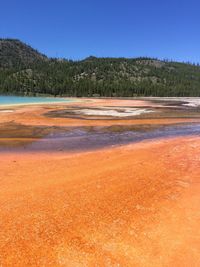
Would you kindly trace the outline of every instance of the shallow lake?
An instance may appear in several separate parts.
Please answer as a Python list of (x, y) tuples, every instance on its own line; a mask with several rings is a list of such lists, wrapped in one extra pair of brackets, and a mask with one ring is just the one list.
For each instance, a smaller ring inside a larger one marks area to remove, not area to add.
[(73, 100), (67, 98), (51, 97), (37, 97), (19, 96), (0, 96), (0, 106), (3, 105), (8, 105), (25, 104), (35, 104), (46, 103), (63, 102), (69, 102)]

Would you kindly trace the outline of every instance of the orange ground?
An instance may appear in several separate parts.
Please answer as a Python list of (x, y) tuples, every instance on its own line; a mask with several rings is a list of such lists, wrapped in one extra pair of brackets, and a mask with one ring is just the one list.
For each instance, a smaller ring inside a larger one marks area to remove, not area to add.
[[(199, 210), (200, 204), (200, 137), (185, 137), (181, 138), (167, 139), (90, 152), (74, 154), (60, 153), (17, 154), (11, 153), (0, 155), (0, 262), (0, 267), (14, 266), (18, 267), (31, 266), (102, 267), (131, 266), (144, 267), (191, 267), (200, 267), (200, 230), (199, 226), (200, 216)], [(54, 123), (50, 118), (48, 123)], [(36, 122), (34, 119), (28, 123)], [(65, 119), (63, 123), (71, 120)], [(35, 112), (33, 119), (37, 116)]]
[(186, 122), (200, 122), (200, 117), (188, 118), (173, 118), (165, 119), (161, 118), (147, 119), (132, 119), (108, 120), (83, 120), (75, 118), (49, 118), (43, 115), (46, 113), (53, 110), (57, 110), (73, 106), (97, 108), (100, 108), (105, 106), (110, 107), (121, 107), (130, 106), (134, 107), (147, 106), (155, 108), (156, 107), (162, 107), (161, 104), (152, 103), (147, 101), (137, 100), (113, 100), (115, 99), (105, 100), (106, 99), (98, 100), (99, 99), (91, 100), (86, 99), (84, 100), (79, 100), (78, 102), (61, 104), (40, 105), (26, 106), (5, 107), (5, 109), (11, 109), (15, 112), (11, 113), (0, 113), (0, 123), (10, 122), (14, 122), (26, 125), (35, 125), (58, 126), (97, 126), (118, 125), (153, 124), (172, 124)]

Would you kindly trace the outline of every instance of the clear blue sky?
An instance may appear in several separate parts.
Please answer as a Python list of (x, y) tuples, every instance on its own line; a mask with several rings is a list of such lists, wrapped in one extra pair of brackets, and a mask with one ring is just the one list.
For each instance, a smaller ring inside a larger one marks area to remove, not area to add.
[(104, 0), (1, 0), (0, 7), (0, 37), (18, 38), (51, 57), (62, 57), (74, 59), (81, 59), (90, 55), (98, 56), (127, 57), (148, 56), (161, 58), (165, 58), (182, 61), (200, 62), (200, 0), (190, 0), (188, 1), (182, 0)]

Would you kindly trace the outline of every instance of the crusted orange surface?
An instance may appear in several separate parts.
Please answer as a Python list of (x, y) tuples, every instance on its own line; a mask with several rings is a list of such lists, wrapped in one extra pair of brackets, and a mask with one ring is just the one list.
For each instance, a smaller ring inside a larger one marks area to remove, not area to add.
[[(42, 153), (8, 153), (0, 154), (0, 266), (6, 267), (11, 266), (21, 267), (26, 266), (62, 266), (71, 267), (94, 266), (113, 267), (120, 266), (155, 267), (168, 266), (179, 267), (200, 266), (200, 215), (199, 211), (200, 203), (200, 137), (192, 137), (165, 139), (88, 152), (71, 154), (64, 152)], [(42, 116), (47, 107), (25, 107), (17, 109), (11, 114), (1, 114), (1, 122), (13, 122), (34, 125), (49, 125), (94, 124), (112, 125), (113, 121), (87, 121), (75, 119), (49, 118)], [(139, 120), (119, 120), (119, 123), (130, 124), (139, 123)], [(171, 120), (161, 119), (162, 123), (173, 123), (175, 119)], [(148, 119), (148, 123), (154, 122)]]
[(1, 185), (0, 204), (1, 227), (0, 232), (0, 262), (2, 266), (155, 266), (200, 266), (200, 230), (199, 226), (200, 182), (200, 138), (194, 138), (175, 139), (131, 145), (113, 149), (72, 155), (62, 154), (17, 155), (13, 154), (4, 155), (0, 160), (0, 181)]
[[(163, 117), (149, 118), (136, 118), (138, 119), (133, 118), (114, 120), (110, 119), (92, 120), (84, 120), (76, 118), (59, 118), (61, 117), (50, 118), (44, 115), (48, 112), (56, 110), (61, 110), (64, 108), (76, 107), (97, 108), (109, 107), (113, 108), (122, 107), (147, 107), (158, 108), (163, 107), (163, 105), (150, 102), (151, 101), (133, 100), (116, 100), (112, 99), (108, 100), (105, 99), (99, 100), (98, 99), (94, 100), (85, 99), (84, 101), (79, 100), (76, 102), (69, 102), (64, 104), (34, 105), (21, 106), (9, 107), (15, 112), (7, 113), (0, 113), (0, 123), (10, 122), (14, 122), (26, 125), (35, 125), (58, 126), (102, 126), (115, 125), (156, 124), (173, 124), (187, 122), (200, 122), (199, 116), (197, 117), (162, 118)], [(157, 113), (152, 113), (153, 116)]]

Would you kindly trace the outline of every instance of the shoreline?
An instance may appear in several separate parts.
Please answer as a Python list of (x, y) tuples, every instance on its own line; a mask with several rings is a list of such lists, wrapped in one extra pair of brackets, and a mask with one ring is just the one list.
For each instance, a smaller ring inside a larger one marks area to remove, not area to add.
[(66, 104), (78, 102), (80, 102), (76, 100), (78, 99), (74, 99), (73, 97), (73, 100), (67, 101), (50, 102), (45, 102), (33, 103), (29, 102), (31, 103), (26, 103), (10, 104), (0, 104), (0, 111), (1, 109), (1, 108), (10, 107), (16, 107), (31, 106), (46, 105), (54, 104), (52, 105), (61, 104)]
[[(198, 102), (200, 106), (200, 97), (150, 97), (152, 96), (146, 97), (97, 97), (62, 97), (46, 96), (48, 97), (42, 96), (35, 96), (34, 99), (41, 98), (49, 98), (70, 99), (70, 101), (46, 102), (35, 103), (33, 102), (27, 103), (7, 104), (0, 104), (0, 110), (2, 106), (3, 107), (12, 107), (20, 106), (37, 105), (60, 104), (79, 102), (89, 103), (92, 102), (100, 102), (103, 100), (108, 100), (108, 101), (112, 100), (117, 102), (118, 101), (129, 101), (134, 102), (134, 101), (138, 102), (142, 100), (142, 101), (147, 102), (154, 101), (162, 101), (164, 105), (165, 101), (167, 101), (171, 100), (175, 102), (174, 103), (182, 101), (184, 102), (188, 100), (188, 104), (186, 104), (186, 106), (190, 106), (190, 100), (193, 101), (199, 100)], [(25, 96), (18, 96), (21, 97), (27, 97)], [(153, 106), (153, 102), (151, 103)]]

